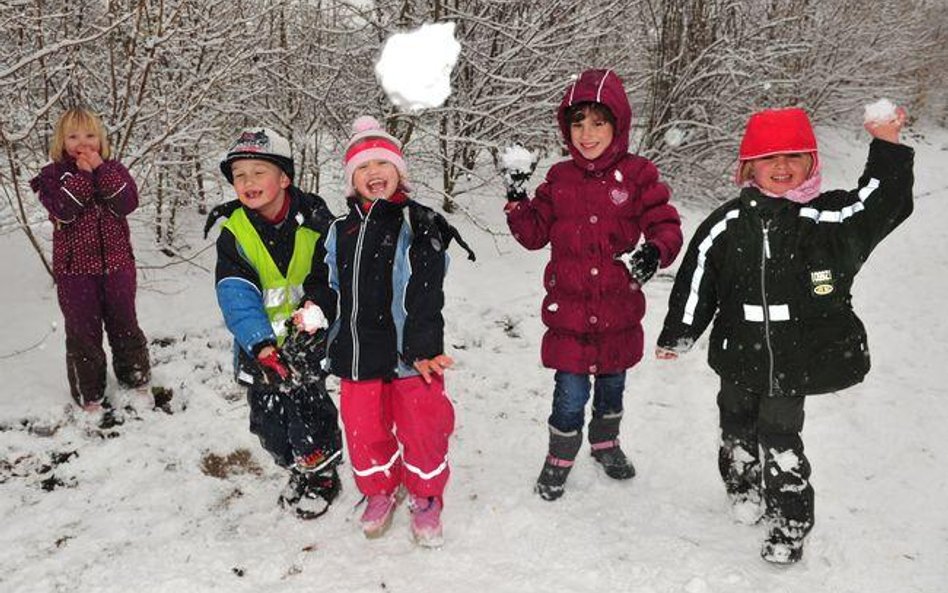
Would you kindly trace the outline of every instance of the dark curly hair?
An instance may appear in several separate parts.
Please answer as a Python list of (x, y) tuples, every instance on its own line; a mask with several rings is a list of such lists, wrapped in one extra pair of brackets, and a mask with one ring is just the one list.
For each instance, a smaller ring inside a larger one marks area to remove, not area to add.
[(605, 104), (592, 101), (586, 101), (573, 104), (566, 109), (565, 116), (566, 120), (569, 124), (578, 123), (587, 117), (590, 113), (597, 116), (606, 121), (614, 127), (616, 126), (616, 122), (615, 117), (611, 111)]

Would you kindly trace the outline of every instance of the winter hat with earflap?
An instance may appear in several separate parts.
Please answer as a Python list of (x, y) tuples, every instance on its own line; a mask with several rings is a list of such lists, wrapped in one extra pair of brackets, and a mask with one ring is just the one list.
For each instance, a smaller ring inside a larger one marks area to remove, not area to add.
[(784, 196), (793, 201), (803, 203), (808, 202), (819, 194), (821, 176), (817, 142), (807, 113), (802, 108), (785, 108), (781, 109), (768, 109), (753, 114), (748, 121), (739, 150), (739, 159), (734, 179), (738, 185), (746, 186), (753, 183), (741, 178), (744, 162), (768, 156), (792, 153), (809, 153), (813, 159), (808, 179), (798, 188), (789, 192)]
[(407, 167), (401, 149), (401, 143), (383, 129), (378, 121), (371, 116), (366, 115), (357, 118), (352, 125), (352, 133), (345, 152), (344, 159), (346, 186), (346, 195), (350, 197), (356, 194), (352, 181), (355, 170), (364, 163), (374, 160), (380, 160), (388, 162), (394, 165), (400, 176), (400, 187), (405, 193), (411, 190), (407, 180)]
[(229, 183), (233, 184), (232, 163), (240, 159), (255, 159), (264, 160), (274, 163), (292, 180), (294, 176), (294, 165), (290, 143), (283, 137), (271, 129), (267, 128), (253, 128), (244, 130), (231, 146), (220, 163), (220, 169)]

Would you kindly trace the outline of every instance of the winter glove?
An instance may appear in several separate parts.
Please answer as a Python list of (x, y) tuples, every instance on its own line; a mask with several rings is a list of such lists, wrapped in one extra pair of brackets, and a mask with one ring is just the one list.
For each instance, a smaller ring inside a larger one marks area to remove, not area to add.
[(328, 334), (325, 329), (317, 329), (313, 334), (299, 329), (288, 319), (287, 327), (288, 333), (281, 352), (284, 361), (294, 372), (294, 380), (304, 380), (310, 378), (318, 378), (321, 370), (321, 362), (326, 356)]
[(506, 197), (509, 202), (517, 202), (527, 199), (527, 194), (525, 188), (527, 182), (536, 168), (537, 161), (532, 161), (528, 170), (502, 168), (501, 172), (503, 176), (506, 189)]
[(290, 378), (291, 374), (290, 368), (280, 351), (275, 347), (264, 356), (258, 356), (257, 361), (263, 372), (264, 381), (269, 384), (277, 384), (286, 381)]
[(646, 242), (637, 249), (631, 252), (626, 252), (616, 256), (627, 268), (632, 276), (640, 286), (644, 284), (653, 277), (658, 268), (660, 260), (660, 253), (657, 247), (651, 242)]

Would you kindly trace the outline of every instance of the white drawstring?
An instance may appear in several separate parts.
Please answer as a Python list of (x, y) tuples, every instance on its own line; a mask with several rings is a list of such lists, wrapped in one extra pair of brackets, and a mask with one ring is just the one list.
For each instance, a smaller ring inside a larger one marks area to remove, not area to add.
[(601, 92), (605, 81), (612, 69), (608, 69), (599, 84), (597, 91), (597, 95), (596, 102), (598, 103), (602, 103), (601, 98)]

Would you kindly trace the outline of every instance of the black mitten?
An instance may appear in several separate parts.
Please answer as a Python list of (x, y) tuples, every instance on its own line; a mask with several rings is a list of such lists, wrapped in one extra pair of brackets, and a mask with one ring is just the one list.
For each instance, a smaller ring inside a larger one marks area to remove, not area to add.
[(660, 261), (660, 253), (658, 248), (651, 242), (646, 242), (637, 249), (631, 252), (626, 252), (619, 255), (616, 258), (621, 261), (628, 269), (633, 278), (637, 281), (639, 285), (643, 285), (653, 277), (658, 268)]
[(319, 329), (311, 334), (295, 327), (292, 322), (287, 321), (288, 334), (282, 348), (282, 353), (289, 366), (295, 371), (294, 378), (299, 382), (306, 382), (311, 379), (319, 379), (321, 371), (321, 361), (326, 357), (327, 339), (327, 330)]
[(527, 182), (536, 168), (537, 163), (534, 159), (530, 165), (529, 169), (525, 170), (520, 168), (510, 169), (505, 167), (500, 170), (503, 175), (506, 190), (506, 197), (508, 201), (521, 201), (527, 199), (527, 194), (525, 188)]

